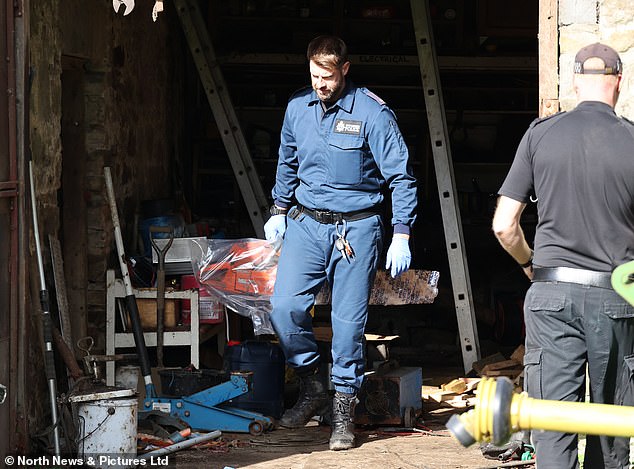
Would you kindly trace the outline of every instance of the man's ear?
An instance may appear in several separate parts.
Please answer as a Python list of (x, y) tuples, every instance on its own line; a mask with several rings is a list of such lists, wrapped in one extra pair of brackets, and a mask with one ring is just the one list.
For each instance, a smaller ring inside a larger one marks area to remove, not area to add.
[(343, 75), (346, 76), (349, 70), (350, 64), (350, 62), (348, 61), (344, 63), (341, 68)]

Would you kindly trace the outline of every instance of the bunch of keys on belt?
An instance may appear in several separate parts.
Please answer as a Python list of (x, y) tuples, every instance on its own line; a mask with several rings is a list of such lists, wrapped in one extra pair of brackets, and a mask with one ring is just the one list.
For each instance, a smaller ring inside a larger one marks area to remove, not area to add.
[(339, 222), (335, 222), (335, 227), (337, 234), (337, 238), (335, 241), (335, 247), (349, 263), (352, 258), (354, 258), (355, 254), (353, 249), (348, 241), (345, 237), (346, 233), (346, 222), (347, 221), (343, 220), (342, 225), (342, 230), (340, 233), (339, 226)]

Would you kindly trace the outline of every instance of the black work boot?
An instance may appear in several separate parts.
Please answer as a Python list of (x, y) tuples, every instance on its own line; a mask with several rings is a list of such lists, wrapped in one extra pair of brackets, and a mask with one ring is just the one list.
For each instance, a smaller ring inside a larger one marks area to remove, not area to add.
[(300, 388), (299, 392), (299, 396), (294, 406), (284, 412), (279, 422), (279, 426), (287, 428), (300, 428), (306, 425), (312, 417), (326, 412), (329, 405), (329, 397), (326, 384), (318, 368), (306, 374), (299, 375)]
[(353, 420), (354, 410), (357, 400), (355, 394), (348, 394), (337, 391), (334, 396), (333, 400), (332, 419), (332, 430), (329, 445), (330, 450), (346, 450), (354, 447), (355, 443), (354, 428)]

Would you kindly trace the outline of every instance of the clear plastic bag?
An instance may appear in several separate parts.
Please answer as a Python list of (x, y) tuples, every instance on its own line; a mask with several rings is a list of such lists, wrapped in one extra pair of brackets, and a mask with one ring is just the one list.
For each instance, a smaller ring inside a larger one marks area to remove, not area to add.
[(275, 334), (269, 317), (271, 310), (270, 298), (273, 292), (282, 240), (269, 241), (251, 238), (229, 240), (225, 239), (208, 239), (205, 246), (199, 241), (193, 239), (191, 247), (191, 260), (194, 274), (201, 287), (232, 310), (253, 320), (254, 335)]

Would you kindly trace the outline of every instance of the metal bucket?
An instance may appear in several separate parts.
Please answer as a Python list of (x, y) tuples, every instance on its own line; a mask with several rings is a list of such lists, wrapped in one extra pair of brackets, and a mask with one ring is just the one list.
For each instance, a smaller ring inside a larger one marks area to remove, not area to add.
[(73, 400), (76, 404), (76, 410), (78, 429), (78, 457), (88, 462), (89, 466), (105, 469), (124, 468), (135, 467), (135, 460), (137, 452), (137, 415), (138, 401), (136, 397), (128, 397), (132, 390), (119, 390), (114, 389), (110, 391), (75, 396)]

